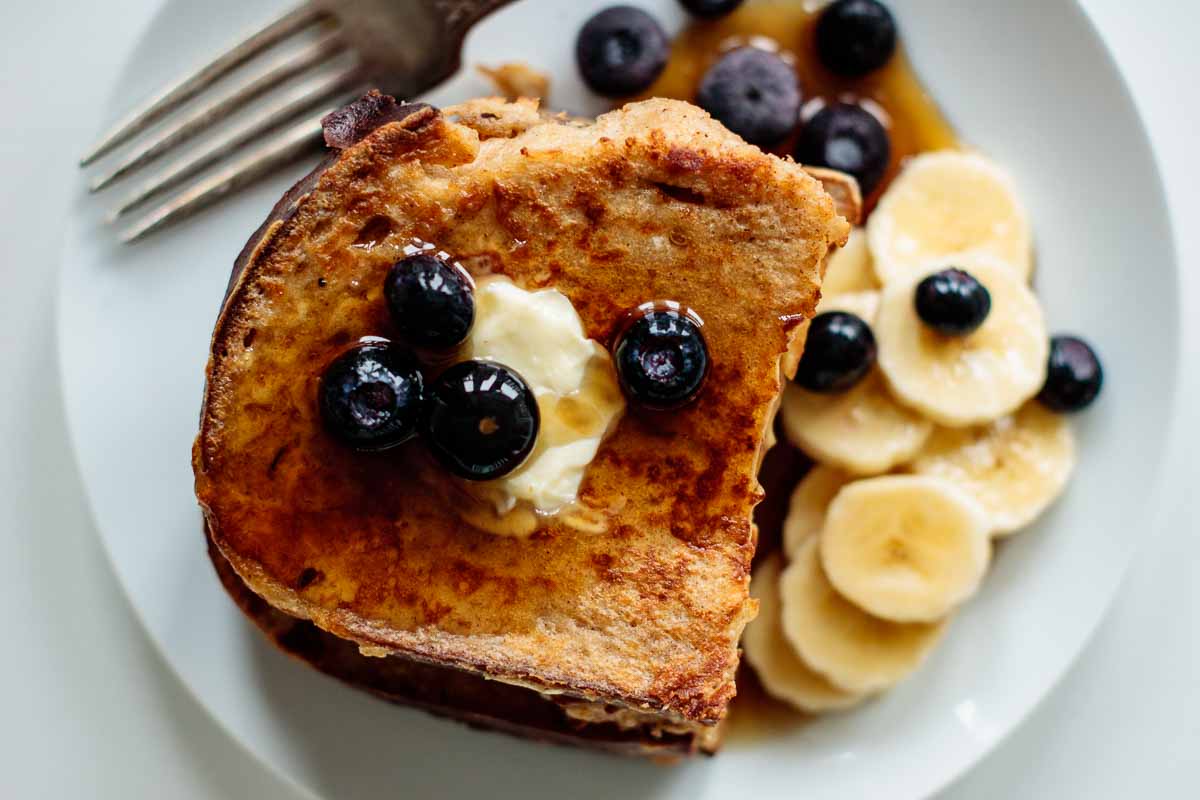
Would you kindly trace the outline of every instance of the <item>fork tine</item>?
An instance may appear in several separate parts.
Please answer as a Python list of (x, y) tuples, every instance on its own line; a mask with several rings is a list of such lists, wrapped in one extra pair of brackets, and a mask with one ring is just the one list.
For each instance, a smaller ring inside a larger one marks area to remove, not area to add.
[(167, 87), (113, 125), (81, 158), (79, 166), (86, 166), (136, 135), (167, 113), (198, 94), (226, 74), (267, 48), (300, 31), (328, 15), (310, 4), (306, 3), (283, 14), (263, 28), (241, 40), (216, 58), (190, 75)]
[(268, 66), (265, 71), (245, 83), (229, 95), (206, 103), (178, 121), (173, 123), (150, 141), (139, 147), (110, 172), (98, 177), (91, 183), (90, 191), (97, 192), (131, 172), (155, 160), (168, 151), (194, 137), (250, 101), (303, 72), (320, 64), (345, 49), (345, 42), (335, 31), (304, 47), (300, 52), (277, 59)]
[(122, 242), (130, 243), (195, 212), (280, 167), (296, 160), (306, 154), (318, 151), (323, 144), (321, 122), (322, 112), (281, 131), (272, 138), (234, 160), (230, 164), (149, 213), (146, 217), (121, 234)]
[(267, 108), (257, 117), (242, 124), (210, 143), (200, 152), (169, 169), (148, 179), (123, 200), (109, 218), (114, 221), (145, 205), (149, 201), (176, 187), (264, 135), (282, 122), (292, 118), (323, 99), (339, 96), (347, 100), (366, 91), (367, 85), (357, 85), (360, 77), (358, 68), (351, 68), (338, 73), (309, 80), (294, 87), (284, 96)]

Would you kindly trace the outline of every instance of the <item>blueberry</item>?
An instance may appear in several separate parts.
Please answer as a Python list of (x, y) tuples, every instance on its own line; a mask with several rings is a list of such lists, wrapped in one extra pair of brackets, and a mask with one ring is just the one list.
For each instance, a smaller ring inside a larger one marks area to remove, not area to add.
[(696, 16), (707, 19), (713, 19), (724, 16), (735, 10), (742, 4), (743, 0), (679, 0), (686, 10)]
[(401, 337), (412, 346), (437, 350), (451, 349), (465, 341), (473, 324), (475, 311), (471, 280), (463, 269), (431, 254), (421, 253), (401, 259), (392, 266), (385, 279), (384, 294), (393, 321)]
[(709, 371), (709, 356), (700, 324), (685, 312), (669, 308), (652, 308), (643, 312), (623, 331), (614, 349), (614, 357), (620, 384), (627, 397), (645, 407), (658, 410), (675, 409), (691, 401), (699, 392)]
[(882, 178), (891, 159), (891, 147), (888, 133), (876, 116), (860, 106), (847, 103), (835, 103), (820, 110), (804, 125), (797, 142), (795, 157), (801, 164), (833, 168), (856, 177), (863, 195), (870, 194)]
[(865, 377), (875, 362), (877, 351), (876, 341), (869, 325), (861, 317), (845, 312), (833, 311), (819, 314), (811, 321), (804, 349), (795, 378), (796, 383), (808, 390), (821, 393), (839, 393), (848, 390)]
[(1048, 408), (1060, 412), (1074, 412), (1088, 407), (1100, 393), (1104, 378), (1102, 367), (1095, 351), (1083, 340), (1073, 336), (1059, 335), (1051, 338), (1046, 381), (1038, 396), (1039, 401)]
[(649, 87), (665, 68), (669, 52), (669, 40), (658, 22), (646, 12), (630, 6), (614, 6), (597, 13), (581, 29), (576, 42), (576, 61), (584, 81), (596, 93), (609, 97), (621, 97), (637, 93)]
[(754, 47), (741, 47), (728, 52), (709, 69), (702, 79), (697, 94), (697, 103), (728, 128), (750, 143), (765, 146), (777, 144), (795, 128), (801, 103), (801, 92), (796, 73), (790, 65), (777, 55)]
[(862, 76), (877, 69), (887, 63), (895, 51), (897, 36), (895, 21), (888, 8), (876, 0), (837, 0), (824, 10), (817, 21), (815, 33), (817, 53), (822, 64), (835, 74), (852, 77)]
[(367, 451), (383, 450), (404, 442), (416, 433), (423, 403), (423, 380), (416, 364), (408, 354), (387, 343), (372, 343), (359, 345), (341, 354), (327, 367), (320, 381), (319, 408), (328, 431), (344, 443), (356, 449)]
[(991, 309), (990, 293), (976, 278), (961, 269), (949, 268), (927, 276), (919, 282), (916, 288), (914, 300), (916, 312), (923, 322), (940, 333), (949, 336), (964, 336), (975, 331), (984, 323)]
[(428, 447), (440, 463), (453, 474), (469, 480), (489, 480), (501, 477), (520, 467), (534, 447), (540, 424), (540, 414), (534, 394), (518, 373), (499, 363), (480, 360), (469, 360), (454, 365), (444, 371), (430, 387), (422, 429)]

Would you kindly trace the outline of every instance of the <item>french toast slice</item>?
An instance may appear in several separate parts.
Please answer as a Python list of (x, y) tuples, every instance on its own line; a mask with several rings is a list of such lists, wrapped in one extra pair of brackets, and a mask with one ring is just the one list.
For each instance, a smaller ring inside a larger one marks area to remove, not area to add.
[[(200, 429), (193, 452), (197, 494), (213, 545), (247, 588), (275, 609), (356, 645), (361, 652), (464, 671), (552, 697), (573, 719), (682, 732), (696, 741), (712, 733), (733, 694), (740, 631), (756, 611), (746, 589), (756, 537), (750, 515), (762, 496), (756, 475), (780, 382), (780, 362), (803, 321), (814, 313), (825, 255), (847, 237), (849, 226), (822, 185), (797, 166), (746, 144), (689, 103), (665, 100), (639, 102), (587, 122), (543, 115), (533, 103), (486, 101), (440, 111), (371, 95), (330, 121), (326, 140), (339, 149), (285, 196), (239, 257), (213, 336)], [(474, 276), (503, 275), (525, 288), (554, 287), (571, 299), (589, 337), (607, 344), (632, 308), (651, 300), (677, 300), (701, 315), (712, 362), (707, 384), (694, 403), (673, 412), (650, 412), (630, 406), (589, 466), (578, 498), (589, 524), (550, 516), (531, 537), (501, 536), (464, 522), (462, 493), (438, 475), (419, 440), (378, 455), (349, 451), (325, 433), (315, 403), (318, 377), (330, 359), (363, 336), (391, 335), (381, 289), (386, 271), (414, 239), (452, 253)]]

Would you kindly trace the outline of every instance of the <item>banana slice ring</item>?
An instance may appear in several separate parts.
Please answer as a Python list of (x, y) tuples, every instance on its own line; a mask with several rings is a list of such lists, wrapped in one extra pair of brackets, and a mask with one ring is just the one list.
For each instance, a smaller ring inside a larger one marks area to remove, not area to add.
[(926, 476), (898, 475), (858, 481), (844, 487), (830, 504), (820, 536), (821, 563), (830, 582), (841, 595), (871, 615), (896, 622), (932, 622), (944, 617), (978, 590), (990, 561), (989, 522), (984, 512), (970, 496), (947, 481)]
[(1033, 267), (1029, 219), (1010, 176), (995, 163), (978, 154), (955, 151), (939, 151), (912, 158), (884, 195), (867, 224), (868, 241), (876, 274), (885, 286), (906, 281), (922, 273), (924, 265), (958, 255), (980, 253), (997, 258), (1020, 282), (1027, 282)]
[(968, 271), (988, 289), (992, 302), (990, 313), (981, 328), (963, 337), (944, 336), (923, 323), (916, 313), (914, 302), (915, 280), (891, 284), (883, 293), (874, 329), (878, 347), (878, 363), (895, 398), (940, 424), (955, 427), (987, 423), (1011, 413), (1036, 394), (1045, 381), (1049, 346), (1047, 332), (1040, 305), (1030, 289), (1002, 265), (978, 257)]

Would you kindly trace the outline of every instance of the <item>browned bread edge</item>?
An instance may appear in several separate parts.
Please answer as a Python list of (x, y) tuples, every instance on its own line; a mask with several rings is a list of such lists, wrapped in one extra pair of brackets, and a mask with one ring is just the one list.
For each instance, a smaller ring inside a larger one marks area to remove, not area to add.
[(247, 587), (206, 534), (207, 552), (222, 585), (239, 609), (284, 653), (348, 685), (393, 703), (415, 707), (436, 715), (460, 721), (473, 727), (496, 730), (539, 741), (588, 747), (622, 755), (665, 757), (714, 752), (699, 744), (693, 735), (649, 732), (644, 728), (624, 729), (614, 724), (585, 723), (569, 718), (559, 705), (531, 690), (488, 680), (478, 675), (447, 667), (421, 663), (393, 656), (383, 658), (363, 656), (354, 643), (326, 632), (306, 620), (296, 619), (274, 608)]

